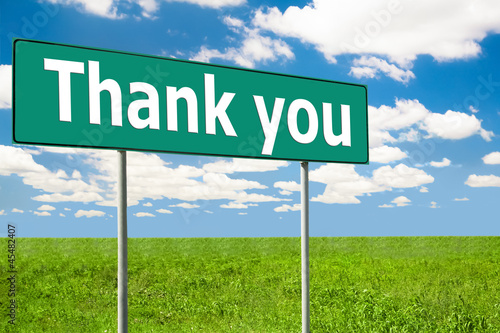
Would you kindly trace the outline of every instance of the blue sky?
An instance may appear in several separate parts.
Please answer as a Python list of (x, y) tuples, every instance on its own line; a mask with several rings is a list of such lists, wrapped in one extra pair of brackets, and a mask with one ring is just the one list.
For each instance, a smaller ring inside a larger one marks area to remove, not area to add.
[[(368, 86), (370, 151), (370, 165), (310, 163), (310, 236), (499, 235), (498, 205), (500, 194), (500, 4), (496, 1), (377, 1), (318, 0), (309, 2), (265, 1), (226, 0), (145, 0), (137, 1), (43, 0), (1, 2), (0, 12), (0, 220), (4, 225), (0, 235), (6, 234), (7, 224), (15, 224), (20, 237), (116, 237), (115, 183), (117, 171), (117, 152), (109, 151), (12, 145), (11, 98), (12, 38), (17, 37), (179, 58), (331, 80), (359, 83)], [(300, 236), (300, 167), (298, 162), (250, 160), (196, 156), (129, 152), (128, 157), (129, 208), (128, 210), (129, 237), (215, 237)]]

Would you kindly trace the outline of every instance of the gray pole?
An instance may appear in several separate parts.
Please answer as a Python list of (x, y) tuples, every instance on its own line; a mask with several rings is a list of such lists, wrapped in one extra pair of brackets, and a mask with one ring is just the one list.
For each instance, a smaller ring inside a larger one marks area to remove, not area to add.
[(117, 213), (118, 223), (118, 333), (124, 333), (128, 332), (128, 316), (127, 273), (127, 189), (126, 156), (126, 151), (118, 151), (118, 191), (117, 195), (118, 203), (118, 209)]
[(308, 162), (301, 162), (301, 241), (302, 283), (302, 333), (310, 333), (310, 306), (309, 291), (310, 287), (309, 278), (309, 187), (308, 166)]

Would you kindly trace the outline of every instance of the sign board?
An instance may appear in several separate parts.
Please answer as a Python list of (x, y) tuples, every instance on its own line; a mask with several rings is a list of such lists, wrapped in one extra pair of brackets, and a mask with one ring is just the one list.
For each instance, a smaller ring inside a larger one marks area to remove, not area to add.
[(288, 75), (131, 53), (21, 39), (14, 40), (13, 54), (13, 139), (14, 143), (193, 154), (238, 157), (368, 164), (367, 87), (362, 85)]

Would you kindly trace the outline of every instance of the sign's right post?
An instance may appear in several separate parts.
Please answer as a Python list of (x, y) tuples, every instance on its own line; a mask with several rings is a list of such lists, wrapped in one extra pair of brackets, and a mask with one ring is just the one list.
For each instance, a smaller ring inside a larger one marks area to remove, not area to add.
[(305, 161), (300, 163), (301, 165), (301, 261), (302, 283), (302, 333), (310, 333), (310, 306), (309, 291), (310, 287), (309, 278), (309, 186), (308, 163)]

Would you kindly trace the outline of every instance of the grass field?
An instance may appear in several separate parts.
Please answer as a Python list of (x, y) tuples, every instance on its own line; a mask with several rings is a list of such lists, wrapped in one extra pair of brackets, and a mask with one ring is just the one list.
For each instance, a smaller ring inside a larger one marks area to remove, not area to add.
[[(311, 332), (500, 332), (500, 237), (381, 237), (377, 238), (310, 238), (311, 275)], [(129, 332), (301, 332), (300, 238), (214, 238), (210, 239), (129, 239)], [(0, 286), (1, 307), (4, 314), (0, 323), (0, 332), (116, 332), (117, 300), (117, 239), (46, 239), (18, 238), (16, 252), (17, 279), (16, 302), (18, 306), (15, 331), (7, 322), (7, 241), (2, 239), (5, 256), (0, 263), (2, 282)]]

